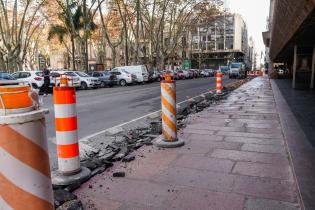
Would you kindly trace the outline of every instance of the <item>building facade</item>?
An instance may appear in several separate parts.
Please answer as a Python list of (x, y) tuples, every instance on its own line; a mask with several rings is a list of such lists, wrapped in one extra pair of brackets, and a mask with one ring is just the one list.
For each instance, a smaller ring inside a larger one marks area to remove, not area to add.
[(247, 28), (246, 24), (241, 15), (237, 14), (229, 14), (216, 17), (215, 20), (208, 23), (198, 24), (192, 28), (188, 35), (187, 39), (190, 43), (189, 53), (193, 68), (218, 68), (218, 66), (225, 66), (234, 61), (240, 61), (248, 63), (248, 37)]
[(315, 56), (315, 0), (270, 0), (270, 12), (267, 31), (263, 33), (264, 42), (269, 53), (268, 59), (266, 59), (269, 63), (269, 74), (276, 77), (277, 73), (274, 69), (276, 65), (281, 64), (287, 68), (289, 73), (288, 76), (292, 78), (292, 87), (295, 88), (301, 87), (306, 88), (314, 88)]

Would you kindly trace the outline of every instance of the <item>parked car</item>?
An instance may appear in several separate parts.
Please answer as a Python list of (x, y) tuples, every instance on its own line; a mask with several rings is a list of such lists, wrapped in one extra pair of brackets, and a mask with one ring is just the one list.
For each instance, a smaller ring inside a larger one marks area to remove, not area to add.
[(44, 83), (44, 78), (42, 74), (42, 71), (20, 71), (12, 74), (13, 77), (20, 81), (24, 81), (29, 83), (32, 87), (32, 88), (37, 89), (41, 89)]
[(178, 78), (181, 79), (186, 79), (186, 74), (188, 74), (183, 72), (185, 71), (182, 70), (178, 70), (180, 71), (177, 71)]
[(246, 75), (245, 64), (240, 62), (238, 63), (231, 63), (229, 73), (229, 78), (246, 78)]
[(156, 70), (153, 70), (149, 71), (149, 81), (151, 82), (156, 81), (160, 81), (161, 80), (161, 76), (159, 75), (161, 75), (160, 71)]
[(195, 71), (197, 70), (191, 69), (189, 71), (191, 75), (190, 77), (193, 78), (197, 78), (198, 77), (198, 73)]
[(111, 72), (117, 76), (117, 80), (119, 85), (124, 86), (125, 86), (129, 84), (133, 84), (137, 82), (138, 82), (137, 77), (136, 75), (126, 71), (127, 70), (125, 70), (121, 68), (115, 67), (117, 68), (114, 68)]
[(88, 89), (89, 88), (97, 88), (99, 87), (101, 83), (99, 79), (95, 77), (92, 77), (84, 72), (78, 71), (66, 71), (65, 75), (66, 74), (73, 73), (79, 77), (80, 81), (80, 88), (84, 90)]
[(229, 67), (227, 66), (220, 66), (219, 69), (220, 70), (222, 74), (228, 74), (229, 72)]
[(18, 80), (10, 74), (5, 72), (0, 72), (0, 80), (5, 81), (3, 80), (9, 81), (14, 80)]
[(74, 73), (74, 71), (60, 70), (55, 70), (50, 72), (50, 76), (51, 86), (60, 86), (60, 78), (63, 74), (64, 75), (69, 79), (68, 85), (72, 87), (79, 88), (81, 87), (80, 78), (79, 76)]
[(109, 87), (113, 87), (111, 86), (117, 85), (117, 77), (113, 72), (105, 71), (98, 71), (96, 72), (90, 72), (89, 75), (93, 77), (98, 78), (100, 81), (100, 87), (104, 88), (104, 87), (108, 86)]
[(210, 69), (206, 69), (201, 72), (201, 76), (206, 77), (211, 77), (215, 76), (214, 70)]
[(203, 77), (210, 77), (210, 72), (207, 70), (205, 69), (201, 71), (200, 76)]
[(185, 76), (185, 79), (190, 79), (190, 74), (188, 70), (181, 70)]
[(135, 65), (133, 66), (125, 66), (117, 67), (114, 69), (125, 70), (127, 72), (131, 73), (129, 74), (134, 74), (137, 78), (137, 82), (140, 83), (148, 82), (149, 80), (149, 73), (146, 66), (144, 65)]

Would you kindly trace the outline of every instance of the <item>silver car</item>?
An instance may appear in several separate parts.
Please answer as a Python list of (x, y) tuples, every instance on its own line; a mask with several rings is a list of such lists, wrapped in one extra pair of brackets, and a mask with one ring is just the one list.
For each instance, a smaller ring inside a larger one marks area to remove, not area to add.
[(137, 78), (136, 75), (130, 73), (123, 69), (118, 68), (114, 68), (111, 72), (117, 76), (117, 80), (118, 84), (122, 86), (126, 86), (128, 84), (132, 84), (137, 82)]

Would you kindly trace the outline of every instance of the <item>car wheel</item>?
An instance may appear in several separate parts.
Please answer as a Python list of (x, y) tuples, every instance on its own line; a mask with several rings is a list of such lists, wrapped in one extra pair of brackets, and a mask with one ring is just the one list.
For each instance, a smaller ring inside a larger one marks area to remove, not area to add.
[(82, 82), (81, 85), (81, 89), (86, 90), (88, 87), (86, 83), (84, 82)]
[(100, 87), (103, 88), (107, 87), (106, 86), (106, 83), (105, 82), (101, 82), (101, 83)]
[(38, 88), (37, 84), (33, 83), (32, 84), (32, 88), (34, 89), (38, 89)]
[(161, 80), (160, 76), (159, 78), (158, 76), (157, 81), (160, 82)]
[(120, 80), (119, 84), (122, 86), (126, 86), (126, 81), (122, 79), (123, 80)]

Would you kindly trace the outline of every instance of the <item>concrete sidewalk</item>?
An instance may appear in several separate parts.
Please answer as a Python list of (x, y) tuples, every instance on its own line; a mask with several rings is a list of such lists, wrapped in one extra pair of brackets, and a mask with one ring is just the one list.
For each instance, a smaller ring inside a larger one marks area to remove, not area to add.
[(161, 209), (232, 210), (242, 209), (287, 210), (300, 209), (299, 193), (291, 167), (290, 158), (287, 152), (287, 145), (283, 137), (279, 116), (277, 112), (274, 96), (268, 79), (260, 77), (251, 81), (235, 91), (225, 100), (219, 104), (190, 117), (190, 123), (181, 132), (181, 137), (185, 139), (186, 143), (184, 147), (173, 149), (159, 149), (155, 147), (144, 147), (136, 152), (136, 160), (130, 163), (121, 163), (115, 165), (112, 171), (126, 171), (126, 178), (113, 178), (111, 170), (96, 176), (82, 186), (76, 193), (87, 209), (141, 209), (146, 210)]

